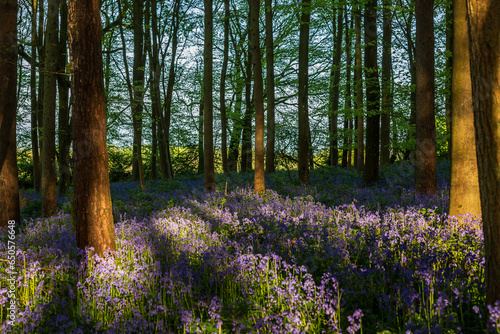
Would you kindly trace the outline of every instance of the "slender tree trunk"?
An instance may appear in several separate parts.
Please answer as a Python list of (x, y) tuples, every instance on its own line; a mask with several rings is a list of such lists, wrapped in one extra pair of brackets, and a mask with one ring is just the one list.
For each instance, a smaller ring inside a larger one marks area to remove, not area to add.
[(493, 0), (468, 0), (467, 5), (469, 29), (472, 89), (475, 129), (480, 191), (485, 247), (485, 272), (487, 289), (486, 294), (486, 305), (494, 305), (495, 301), (500, 300), (500, 168), (500, 133), (499, 129), (500, 119), (500, 36), (500, 2)]
[(36, 81), (36, 73), (37, 45), (38, 41), (37, 34), (37, 11), (36, 2), (33, 2), (32, 12), (31, 41), (32, 44), (31, 49), (31, 61), (30, 86), (31, 108), (31, 139), (33, 163), (33, 185), (35, 192), (40, 192), (41, 188), (41, 171), (38, 140), (38, 126), (37, 117), (38, 107)]
[[(241, 172), (248, 172), (252, 170), (252, 124), (253, 104), (251, 95), (252, 89), (251, 80), (252, 82), (252, 53), (249, 41), (248, 46), (247, 59), (245, 63), (246, 76), (245, 77), (245, 111), (243, 119), (241, 164)], [(251, 23), (251, 14), (249, 10), (248, 18), (248, 22), (247, 26), (250, 27)], [(250, 28), (248, 31), (248, 38), (250, 42)]]
[(308, 134), (309, 123), (308, 110), (308, 68), (309, 46), (309, 30), (311, 7), (311, 0), (302, 0), (301, 3), (300, 34), (299, 41), (299, 49), (298, 98), (298, 121), (299, 125), (298, 148), (298, 172), (300, 182), (308, 184), (310, 181), (308, 157), (309, 159), (309, 143), (307, 134)]
[(198, 159), (199, 157), (198, 164), (198, 174), (203, 174), (204, 172), (204, 146), (203, 142), (204, 136), (204, 111), (203, 113), (204, 108), (203, 87), (202, 88), (202, 94), (199, 107), (198, 129)]
[(273, 26), (273, 9), (272, 0), (265, 0), (265, 21), (266, 35), (265, 39), (266, 51), (266, 70), (267, 78), (266, 76), (267, 108), (267, 131), (266, 154), (266, 173), (275, 173), (275, 96), (274, 73), (274, 49)]
[(67, 47), (67, 21), (68, 9), (66, 0), (60, 0), (60, 13), (61, 19), (60, 26), (59, 51), (58, 49), (59, 59), (59, 71), (61, 77), (58, 81), (59, 101), (59, 121), (58, 125), (59, 147), (59, 157), (58, 161), (59, 167), (59, 194), (66, 194), (71, 182), (70, 156), (71, 136), (69, 105), (69, 87), (66, 83)]
[(133, 0), (133, 19), (134, 41), (134, 53), (133, 76), (133, 98), (131, 103), (134, 132), (134, 153), (132, 161), (132, 173), (134, 181), (140, 181), (141, 187), (144, 191), (145, 185), (142, 157), (142, 120), (144, 92), (145, 63), (144, 46), (143, 13), (144, 5), (143, 0)]
[[(408, 133), (407, 142), (413, 137), (415, 129), (416, 123), (416, 90), (412, 87), (416, 87), (416, 75), (415, 52), (415, 46), (413, 42), (412, 35), (412, 30), (413, 12), (410, 7), (410, 14), (406, 24), (406, 28), (405, 32), (407, 43), (408, 54), (409, 60), (409, 66), (411, 85), (412, 88), (410, 92), (410, 118), (409, 122), (410, 128)], [(410, 150), (406, 150), (405, 155), (405, 160), (411, 159), (410, 158), (411, 153)]]
[(222, 161), (223, 173), (229, 173), (228, 165), (227, 146), (227, 117), (226, 113), (225, 92), (226, 79), (228, 62), (229, 44), (229, 21), (230, 15), (229, 0), (224, 0), (224, 41), (223, 62), (221, 74), (220, 89), (220, 101), (221, 123), (221, 145)]
[(73, 150), (74, 172), (74, 188), (72, 214), (73, 223), (76, 228), (77, 245), (81, 250), (91, 246), (98, 255), (103, 256), (105, 251), (112, 251), (116, 250), (115, 238), (108, 172), (108, 157), (106, 143), (106, 121), (102, 55), (101, 46), (101, 25), (99, 1), (95, 0), (88, 1), (70, 0), (68, 23), (71, 64), (73, 103)]
[[(146, 45), (145, 47), (147, 51), (149, 60), (149, 82), (152, 105), (151, 109), (152, 119), (152, 139), (151, 144), (152, 148), (151, 161), (151, 171), (150, 180), (157, 180), (157, 166), (158, 144), (157, 129), (159, 116), (158, 115), (161, 108), (158, 104), (160, 102), (157, 95), (156, 97), (155, 84), (156, 64), (153, 56), (152, 41), (153, 30), (152, 25), (157, 23), (156, 17), (153, 23), (151, 11), (156, 12), (156, 0), (147, 0), (146, 5), (145, 22), (149, 28), (146, 34)], [(158, 84), (159, 86), (159, 79)]]
[[(237, 172), (237, 166), (238, 160), (240, 139), (242, 135), (243, 121), (243, 117), (241, 116), (242, 102), (243, 89), (245, 84), (240, 76), (236, 77), (236, 84), (235, 93), (236, 99), (234, 111), (233, 122), (233, 130), (231, 136), (228, 159), (228, 167), (230, 172)], [(238, 75), (241, 75), (241, 71), (238, 71)]]
[(0, 228), (15, 224), (20, 223), (20, 213), (17, 159), (16, 136), (16, 123), (17, 101), (16, 94), (17, 72), (17, 1), (13, 0), (4, 0), (0, 5), (0, 44), (2, 48), (0, 55), (0, 94), (0, 190), (2, 197), (0, 204)]
[(43, 116), (43, 134), (42, 157), (42, 213), (45, 218), (55, 214), (57, 210), (57, 184), (56, 165), (55, 126), (56, 94), (56, 75), (58, 64), (58, 36), (57, 32), (58, 28), (58, 0), (49, 0), (48, 5), (46, 39), (45, 62), (44, 99), (43, 107), (44, 111)]
[(468, 213), (476, 215), (481, 214), (481, 206), (477, 165), (472, 89), (470, 69), (469, 42), (467, 23), (467, 7), (465, 1), (454, 0), (453, 5), (453, 21), (454, 41), (452, 73), (452, 118), (453, 122), (451, 139), (452, 155), (449, 216), (457, 216)]
[(357, 123), (356, 130), (357, 128), (356, 167), (359, 172), (364, 171), (364, 126), (363, 93), (362, 66), (361, 37), (361, 12), (358, 6), (357, 7), (354, 14), (355, 14), (355, 71), (356, 93), (356, 108), (357, 117), (356, 119)]
[(391, 92), (392, 70), (392, 0), (384, 0), (383, 19), (383, 45), (382, 68), (382, 102), (381, 125), (380, 136), (381, 134), (381, 145), (380, 164), (384, 165), (389, 163), (390, 155), (390, 121), (392, 110), (392, 96)]
[(450, 77), (446, 77), (445, 84), (445, 89), (447, 93), (445, 99), (446, 131), (449, 136), (448, 145), (448, 159), (452, 160), (452, 141), (451, 137), (452, 129), (452, 82), (452, 78), (453, 48), (453, 41), (454, 37), (453, 28), (454, 24), (453, 17), (453, 1), (448, 1), (449, 5), (446, 9), (446, 17), (445, 15), (446, 23), (446, 73), (449, 73)]
[(264, 123), (263, 82), (261, 57), (259, 35), (259, 20), (260, 0), (249, 0), (249, 4), (251, 13), (250, 38), (250, 42), (252, 53), (252, 64), (254, 76), (254, 93), (255, 119), (255, 162), (254, 185), (254, 189), (256, 193), (261, 193), (265, 191), (265, 185), (264, 150)]
[(176, 0), (174, 4), (173, 20), (172, 25), (173, 29), (172, 36), (172, 49), (170, 66), (169, 71), (169, 76), (167, 84), (167, 90), (165, 96), (165, 115), (161, 119), (160, 124), (162, 128), (164, 151), (165, 149), (167, 179), (174, 179), (173, 171), (170, 154), (170, 149), (169, 142), (170, 132), (171, 114), (173, 91), (175, 80), (175, 63), (178, 44), (178, 31), (180, 23), (179, 15), (181, 2), (180, 0)]
[(434, 41), (433, 0), (416, 0), (416, 9), (415, 13), (416, 21), (416, 104), (416, 140), (415, 163), (415, 179), (416, 191), (420, 193), (437, 194), (436, 159), (436, 144), (434, 86)]
[(213, 144), (213, 99), (212, 95), (213, 65), (213, 27), (212, 0), (204, 0), (204, 7), (205, 11), (204, 22), (205, 29), (204, 42), (204, 77), (203, 82), (204, 116), (204, 186), (206, 190), (211, 192), (215, 191), (214, 153)]
[(344, 8), (340, 7), (337, 14), (337, 30), (335, 38), (335, 53), (330, 75), (330, 112), (329, 116), (330, 124), (330, 166), (337, 166), (339, 157), (338, 148), (338, 126), (337, 122), (340, 96), (339, 93), (340, 73), (342, 48), (343, 26), (343, 22), (342, 17)]
[[(38, 132), (39, 148), (41, 153), (43, 146), (43, 110), (44, 92), (45, 70), (45, 58), (44, 35), (44, 1), (38, 1), (39, 5), (38, 33), (38, 40), (37, 47), (38, 45), (39, 64), (40, 62), (39, 71), (38, 98), (38, 110), (37, 114)], [(41, 189), (41, 182), (42, 182), (40, 177), (40, 191)], [(42, 160), (41, 154), (39, 159)]]
[(346, 95), (344, 119), (344, 127), (343, 146), (344, 146), (342, 158), (342, 167), (349, 168), (351, 164), (350, 155), (352, 150), (351, 145), (351, 139), (352, 137), (349, 126), (352, 121), (352, 114), (351, 91), (351, 42), (350, 31), (352, 28), (352, 20), (349, 28), (349, 20), (347, 10), (345, 13), (346, 35), (345, 33), (346, 45)]
[(377, 0), (369, 0), (365, 8), (365, 67), (366, 89), (367, 113), (366, 140), (366, 159), (363, 178), (366, 184), (370, 184), (374, 183), (378, 180), (379, 162), (379, 147), (380, 143), (379, 139), (380, 123), (380, 90), (377, 60), (377, 27), (376, 23), (377, 15)]

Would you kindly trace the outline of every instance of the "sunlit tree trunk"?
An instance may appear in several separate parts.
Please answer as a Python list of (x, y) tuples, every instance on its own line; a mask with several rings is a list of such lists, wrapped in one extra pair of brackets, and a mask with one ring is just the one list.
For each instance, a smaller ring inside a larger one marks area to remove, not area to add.
[(0, 193), (2, 197), (0, 201), (0, 228), (8, 226), (9, 221), (13, 220), (20, 224), (19, 187), (18, 188), (16, 134), (16, 121), (17, 101), (16, 94), (17, 72), (17, 0), (5, 0), (0, 3), (0, 46), (2, 49), (0, 53), (0, 130), (0, 172)]
[(275, 100), (274, 69), (274, 49), (273, 26), (273, 9), (272, 0), (265, 0), (265, 19), (266, 35), (265, 39), (266, 51), (266, 78), (267, 112), (267, 131), (266, 154), (266, 173), (275, 173)]
[(356, 167), (359, 172), (364, 171), (364, 121), (363, 98), (362, 62), (361, 37), (361, 12), (358, 5), (354, 11), (355, 21), (355, 71), (356, 93), (356, 115), (357, 113), (356, 122), (357, 126), (356, 127), (357, 131), (356, 136), (357, 140), (356, 151)]
[(309, 164), (308, 160), (309, 156), (309, 150), (308, 129), (309, 125), (308, 108), (308, 68), (309, 46), (309, 30), (311, 7), (311, 0), (301, 0), (301, 7), (299, 47), (298, 99), (298, 120), (299, 125), (298, 148), (298, 173), (300, 182), (308, 184), (310, 181), (309, 168)]
[(452, 154), (449, 215), (457, 216), (468, 213), (476, 215), (481, 214), (481, 207), (477, 164), (473, 106), (470, 68), (469, 45), (467, 22), (467, 9), (465, 1), (454, 0), (453, 5), (453, 19), (454, 31), (452, 77), (452, 131)]
[(392, 92), (391, 94), (392, 69), (392, 0), (384, 0), (383, 19), (383, 45), (382, 68), (382, 105), (380, 137), (381, 144), (380, 163), (382, 165), (388, 164), (390, 157), (390, 121), (392, 110)]
[(366, 89), (367, 113), (366, 138), (366, 158), (363, 179), (366, 184), (372, 184), (378, 180), (379, 162), (379, 147), (380, 143), (379, 139), (380, 123), (380, 90), (377, 60), (377, 26), (376, 22), (377, 16), (377, 0), (369, 0), (365, 6), (365, 67)]
[(252, 64), (254, 76), (254, 94), (255, 120), (255, 161), (254, 184), (254, 189), (257, 194), (265, 191), (264, 148), (264, 115), (263, 92), (263, 82), (261, 57), (259, 35), (259, 20), (260, 0), (249, 0), (250, 11), (252, 12), (251, 16), (250, 35), (250, 42), (252, 54)]
[(204, 34), (204, 74), (203, 78), (204, 120), (204, 186), (206, 190), (211, 192), (215, 191), (214, 153), (213, 144), (213, 99), (212, 95), (213, 65), (213, 27), (212, 0), (204, 0), (204, 7), (205, 11), (204, 20), (204, 25), (205, 29)]
[(481, 203), (485, 248), (486, 301), (486, 305), (493, 305), (495, 301), (500, 300), (500, 149), (500, 128), (500, 28), (500, 2), (496, 0), (467, 0), (470, 57), (474, 118)]
[(87, 247), (94, 247), (94, 252), (102, 256), (105, 251), (112, 251), (116, 250), (108, 170), (108, 157), (106, 143), (106, 119), (102, 56), (101, 45), (101, 24), (99, 4), (98, 0), (83, 1), (79, 0), (69, 0), (68, 22), (70, 59), (72, 78), (73, 108), (73, 144), (74, 178), (72, 217), (73, 223), (76, 229), (77, 245), (81, 250)]
[(436, 161), (436, 141), (435, 118), (434, 83), (434, 41), (433, 0), (416, 0), (415, 14), (416, 20), (416, 52), (415, 56), (416, 62), (416, 130), (415, 165), (415, 184), (417, 193), (437, 194)]
[(59, 57), (58, 52), (58, 0), (49, 0), (48, 5), (46, 33), (45, 62), (45, 72), (43, 106), (43, 124), (42, 167), (42, 213), (45, 218), (55, 214), (57, 210), (57, 190), (56, 159), (55, 130), (56, 91), (56, 73), (58, 69), (58, 61)]

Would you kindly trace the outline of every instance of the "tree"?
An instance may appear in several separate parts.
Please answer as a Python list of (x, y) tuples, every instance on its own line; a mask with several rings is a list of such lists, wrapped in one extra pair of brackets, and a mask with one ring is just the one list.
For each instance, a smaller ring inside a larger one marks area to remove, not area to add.
[(42, 163), (42, 212), (43, 216), (47, 217), (56, 213), (57, 209), (57, 184), (56, 163), (55, 159), (56, 155), (55, 134), (56, 88), (56, 73), (58, 69), (58, 62), (59, 58), (58, 51), (58, 0), (49, 0), (48, 5), (46, 35), (45, 58), (45, 72), (44, 85), (43, 108)]
[(254, 189), (257, 194), (265, 191), (264, 162), (264, 116), (263, 93), (263, 87), (262, 68), (259, 35), (259, 20), (260, 0), (250, 0), (249, 2), (251, 14), (250, 39), (252, 54), (252, 64), (254, 76), (254, 94), (255, 120), (255, 161), (254, 184)]
[(416, 130), (415, 165), (415, 184), (417, 193), (437, 194), (436, 159), (436, 138), (435, 121), (434, 80), (434, 39), (433, 0), (416, 0), (415, 14), (416, 20), (416, 51), (415, 55), (416, 65)]
[(377, 27), (376, 23), (377, 15), (377, 0), (369, 0), (366, 5), (365, 10), (365, 42), (366, 46), (365, 51), (365, 67), (366, 89), (367, 116), (366, 137), (366, 159), (364, 167), (364, 182), (368, 184), (374, 183), (378, 180), (379, 162), (379, 152), (380, 108), (380, 94), (377, 59)]
[(266, 173), (275, 173), (275, 100), (274, 69), (274, 49), (273, 26), (273, 11), (272, 0), (265, 0), (265, 23), (266, 35), (265, 39), (266, 51), (266, 75), (267, 115), (267, 131), (266, 154)]
[(0, 228), (7, 226), (9, 221), (13, 220), (19, 223), (20, 219), (19, 193), (17, 169), (16, 128), (16, 121), (17, 101), (16, 94), (17, 72), (17, 0), (4, 0), (0, 5), (0, 44), (0, 90), (3, 94), (0, 94), (0, 192), (2, 196), (0, 203)]
[(40, 192), (41, 188), (41, 171), (38, 140), (38, 124), (37, 120), (38, 104), (37, 97), (36, 78), (37, 42), (38, 44), (37, 31), (37, 11), (36, 2), (33, 2), (32, 10), (31, 43), (31, 62), (30, 85), (31, 119), (31, 139), (33, 163), (33, 184), (35, 192)]
[[(343, 9), (340, 7), (337, 14), (337, 26), (336, 37), (334, 33), (335, 45), (335, 51), (331, 69), (330, 72), (330, 97), (329, 124), (330, 158), (329, 164), (332, 166), (338, 166), (338, 130), (337, 117), (339, 106), (339, 100), (340, 96), (339, 92), (341, 57), (342, 51), (343, 23), (342, 19)], [(333, 20), (333, 24), (335, 25), (335, 20)]]
[(390, 153), (390, 121), (392, 109), (392, 96), (391, 92), (392, 72), (392, 0), (384, 0), (383, 15), (383, 45), (382, 68), (382, 105), (380, 137), (381, 145), (380, 164), (384, 165), (389, 163)]
[(310, 183), (308, 158), (309, 156), (309, 144), (308, 131), (309, 127), (308, 104), (308, 69), (309, 47), (309, 30), (311, 7), (311, 0), (301, 0), (301, 8), (299, 46), (299, 54), (298, 93), (298, 122), (299, 126), (298, 147), (298, 168), (299, 180), (303, 183)]
[[(133, 41), (134, 47), (134, 57), (132, 78), (133, 82), (132, 87), (133, 95), (131, 103), (133, 126), (134, 130), (133, 133), (134, 137), (133, 146), (132, 169), (132, 176), (134, 181), (140, 181), (141, 187), (144, 191), (145, 185), (142, 158), (142, 120), (144, 92), (145, 63), (144, 44), (143, 13), (144, 15), (144, 4), (143, 0), (132, 0), (133, 10), (133, 27), (134, 37)], [(128, 79), (128, 70), (127, 77)]]
[(492, 305), (500, 299), (500, 177), (500, 133), (499, 129), (500, 119), (500, 22), (500, 2), (493, 0), (467, 0), (467, 8), (469, 35), (469, 42), (474, 118), (481, 204), (485, 247), (486, 304)]
[(101, 46), (101, 25), (99, 0), (84, 1), (69, 0), (68, 22), (69, 42), (71, 65), (73, 101), (73, 147), (74, 185), (72, 213), (73, 224), (76, 228), (77, 246), (81, 249), (88, 247), (93, 247), (95, 253), (101, 256), (107, 251), (112, 251), (116, 250), (108, 170), (108, 156), (106, 142), (106, 117), (103, 72), (103, 64)]
[(356, 160), (356, 167), (359, 172), (364, 171), (364, 127), (363, 104), (363, 92), (362, 69), (362, 61), (361, 38), (361, 12), (359, 9), (359, 4), (354, 11), (355, 21), (355, 72), (356, 94), (356, 109), (357, 113), (356, 124), (357, 131)]
[(205, 15), (204, 20), (205, 29), (204, 36), (204, 65), (203, 88), (204, 133), (204, 186), (206, 190), (211, 192), (215, 191), (214, 153), (213, 146), (213, 99), (212, 95), (213, 65), (213, 27), (212, 0), (204, 0)]
[(467, 9), (465, 1), (454, 0), (453, 5), (453, 37), (452, 84), (452, 95), (451, 108), (453, 125), (451, 136), (452, 146), (451, 160), (452, 158), (451, 171), (449, 216), (456, 216), (469, 213), (476, 215), (481, 214), (481, 205), (479, 191), (479, 185), (477, 165), (476, 148), (470, 67), (469, 46), (469, 41), (467, 29)]
[(223, 63), (221, 72), (220, 91), (220, 101), (221, 123), (221, 141), (222, 163), (223, 173), (229, 173), (228, 163), (227, 148), (227, 116), (225, 98), (225, 92), (227, 69), (229, 57), (229, 25), (230, 13), (229, 0), (224, 0), (224, 42), (223, 59)]
[(59, 33), (60, 33), (58, 49), (58, 69), (59, 73), (58, 80), (59, 106), (59, 115), (58, 130), (59, 148), (58, 163), (60, 179), (59, 180), (59, 194), (66, 194), (71, 182), (70, 156), (71, 136), (71, 125), (69, 105), (69, 83), (66, 78), (67, 52), (67, 13), (68, 9), (66, 0), (62, 0), (60, 3), (60, 13), (61, 19)]

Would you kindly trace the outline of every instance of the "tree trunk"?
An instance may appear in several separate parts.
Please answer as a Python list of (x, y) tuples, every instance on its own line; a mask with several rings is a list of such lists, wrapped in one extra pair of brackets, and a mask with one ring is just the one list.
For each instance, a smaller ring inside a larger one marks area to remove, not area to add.
[(302, 0), (301, 3), (300, 32), (299, 41), (299, 54), (298, 93), (298, 121), (299, 125), (298, 148), (298, 172), (300, 182), (309, 184), (310, 180), (308, 161), (309, 155), (309, 149), (308, 130), (309, 126), (308, 111), (308, 68), (309, 46), (309, 30), (311, 7), (311, 0)]
[(468, 10), (469, 41), (473, 104), (480, 191), (485, 248), (486, 301), (486, 305), (493, 305), (495, 301), (500, 300), (500, 163), (500, 133), (498, 127), (500, 123), (500, 23), (500, 2), (493, 0), (467, 0)]
[(434, 88), (434, 41), (433, 0), (416, 0), (416, 9), (415, 11), (416, 23), (416, 130), (415, 171), (415, 183), (417, 193), (437, 194), (436, 161), (436, 142)]
[(37, 117), (38, 107), (36, 81), (36, 74), (37, 44), (38, 42), (36, 21), (37, 13), (36, 2), (33, 2), (32, 12), (31, 41), (32, 44), (31, 49), (31, 62), (30, 85), (31, 111), (31, 139), (33, 163), (33, 186), (35, 192), (40, 192), (41, 188), (41, 171), (38, 140), (38, 126)]
[[(240, 171), (244, 172), (248, 172), (252, 170), (252, 123), (253, 105), (251, 96), (252, 84), (251, 86), (252, 76), (252, 53), (249, 41), (248, 48), (247, 59), (245, 63), (245, 68), (246, 72), (245, 79), (245, 111), (243, 119), (242, 142), (241, 165)], [(251, 23), (251, 14), (249, 10), (247, 27), (250, 27)], [(248, 29), (248, 38), (250, 42), (250, 29)]]
[(265, 23), (266, 35), (265, 39), (266, 51), (266, 75), (267, 115), (267, 131), (266, 154), (266, 173), (275, 173), (275, 96), (274, 73), (274, 49), (273, 26), (273, 11), (272, 0), (265, 0)]
[(481, 206), (477, 165), (474, 119), (470, 68), (469, 45), (469, 40), (467, 26), (467, 9), (465, 1), (454, 0), (453, 5), (453, 29), (454, 33), (452, 75), (452, 97), (451, 106), (453, 123), (451, 141), (452, 153), (449, 216), (457, 216), (469, 213), (478, 216), (481, 212)]
[(355, 71), (356, 93), (356, 112), (357, 116), (356, 121), (357, 136), (356, 155), (356, 167), (359, 172), (364, 171), (364, 129), (363, 92), (362, 69), (361, 34), (361, 10), (357, 6), (354, 15), (355, 13)]
[[(235, 98), (236, 99), (233, 117), (233, 130), (231, 134), (231, 138), (230, 142), (228, 158), (228, 167), (230, 172), (237, 172), (237, 166), (238, 160), (240, 139), (242, 135), (243, 121), (243, 117), (241, 116), (242, 102), (243, 89), (245, 84), (240, 76), (236, 78)], [(237, 74), (242, 74), (239, 70)], [(238, 53), (236, 57), (239, 57)]]
[[(150, 92), (152, 104), (151, 108), (152, 120), (151, 119), (152, 124), (151, 128), (152, 132), (152, 137), (151, 144), (152, 148), (151, 161), (151, 171), (150, 180), (157, 180), (157, 166), (158, 144), (157, 130), (159, 114), (159, 110), (161, 110), (161, 106), (159, 107), (160, 102), (155, 90), (156, 78), (156, 71), (158, 59), (154, 60), (152, 45), (152, 40), (153, 30), (152, 25), (157, 23), (156, 16), (153, 22), (151, 13), (152, 11), (156, 12), (156, 0), (147, 0), (146, 5), (145, 21), (149, 29), (146, 35), (146, 40), (145, 42), (149, 60), (149, 80)], [(158, 91), (159, 89), (159, 75), (158, 77)]]
[(198, 129), (198, 159), (199, 157), (198, 164), (198, 174), (203, 174), (204, 172), (204, 146), (203, 142), (204, 134), (204, 130), (203, 132), (204, 127), (203, 122), (204, 124), (204, 111), (203, 113), (204, 108), (203, 87), (201, 87), (202, 94), (199, 107)]
[(56, 88), (56, 75), (59, 57), (58, 52), (58, 0), (49, 0), (48, 5), (46, 35), (45, 64), (44, 94), (43, 107), (44, 110), (43, 115), (42, 176), (42, 213), (45, 218), (55, 214), (57, 210), (57, 186), (56, 163), (55, 159), (56, 155), (55, 134)]
[(88, 247), (93, 247), (96, 254), (103, 256), (105, 251), (115, 251), (116, 249), (108, 171), (108, 157), (106, 143), (106, 121), (102, 55), (101, 46), (101, 25), (99, 1), (95, 0), (88, 1), (70, 0), (68, 24), (72, 80), (73, 106), (73, 140), (74, 186), (72, 216), (73, 223), (76, 228), (77, 246), (82, 250)]
[(377, 16), (377, 0), (369, 0), (365, 8), (365, 67), (366, 89), (367, 113), (366, 140), (366, 158), (363, 179), (366, 184), (373, 184), (378, 180), (379, 162), (379, 153), (380, 107), (380, 91), (377, 60), (377, 26), (376, 22)]
[(67, 48), (67, 15), (68, 10), (66, 0), (62, 0), (60, 3), (61, 20), (60, 25), (59, 51), (58, 49), (59, 62), (58, 66), (61, 80), (58, 80), (59, 102), (59, 122), (58, 126), (59, 144), (59, 155), (58, 159), (60, 180), (59, 178), (59, 193), (65, 195), (67, 192), (71, 182), (70, 154), (71, 138), (71, 134), (69, 106), (69, 87), (66, 83)]
[(340, 76), (341, 60), (342, 48), (343, 26), (342, 16), (343, 8), (339, 7), (337, 15), (337, 29), (335, 39), (335, 53), (330, 74), (330, 110), (329, 114), (330, 144), (330, 166), (337, 166), (339, 157), (338, 148), (338, 129), (337, 118), (339, 102), (339, 90)]
[(392, 111), (392, 96), (391, 92), (392, 70), (392, 0), (384, 0), (383, 19), (383, 45), (382, 68), (382, 102), (381, 125), (380, 136), (381, 134), (381, 145), (380, 164), (385, 165), (389, 163), (390, 155), (390, 119)]
[(345, 13), (346, 35), (345, 33), (346, 45), (346, 87), (344, 121), (343, 149), (342, 162), (342, 167), (349, 168), (351, 164), (350, 154), (352, 150), (351, 144), (351, 140), (352, 136), (349, 127), (352, 122), (352, 114), (351, 91), (351, 42), (350, 31), (352, 28), (352, 20), (349, 28), (349, 20), (347, 10)]
[(453, 57), (453, 28), (454, 24), (453, 19), (453, 2), (448, 2), (449, 5), (446, 8), (446, 14), (445, 18), (446, 22), (446, 73), (449, 73), (450, 77), (446, 77), (445, 84), (445, 89), (447, 93), (445, 97), (445, 104), (446, 126), (446, 133), (450, 136), (448, 140), (448, 159), (452, 160), (452, 138), (451, 140), (452, 127), (452, 77), (451, 79), (453, 68), (452, 69)]
[(255, 119), (255, 161), (254, 184), (254, 189), (256, 193), (261, 193), (265, 191), (264, 147), (264, 119), (263, 88), (262, 66), (261, 57), (259, 35), (259, 20), (260, 0), (249, 0), (249, 4), (251, 13), (250, 38), (250, 42), (252, 53), (252, 64), (254, 76), (254, 93)]
[(132, 162), (132, 175), (134, 181), (140, 181), (141, 187), (144, 191), (145, 185), (142, 157), (142, 116), (143, 110), (144, 88), (145, 66), (144, 43), (143, 18), (143, 0), (133, 0), (133, 19), (134, 41), (133, 85), (133, 98), (131, 103), (134, 132), (134, 152)]
[(17, 1), (13, 0), (7, 0), (1, 2), (0, 9), (0, 44), (2, 47), (2, 52), (0, 52), (0, 89), (2, 93), (0, 97), (0, 136), (0, 192), (2, 196), (0, 203), (0, 228), (10, 226), (13, 220), (15, 224), (20, 223), (19, 189), (18, 182), (16, 137), (16, 123), (17, 101), (16, 94), (17, 72)]
[(213, 99), (212, 95), (213, 65), (213, 27), (212, 0), (204, 0), (204, 7), (205, 11), (204, 22), (205, 29), (204, 36), (204, 71), (203, 88), (204, 110), (204, 186), (207, 191), (211, 192), (215, 191), (214, 153), (213, 144)]
[[(39, 5), (38, 33), (38, 43), (37, 43), (39, 59), (40, 66), (39, 67), (38, 99), (37, 103), (38, 103), (37, 119), (38, 127), (38, 136), (40, 153), (40, 160), (42, 159), (43, 139), (43, 104), (44, 98), (45, 64), (45, 58), (44, 35), (44, 1), (38, 1)], [(41, 190), (41, 182), (42, 182), (40, 177), (40, 192)]]
[(167, 174), (164, 176), (168, 179), (174, 179), (173, 170), (171, 161), (169, 141), (170, 132), (171, 114), (173, 90), (175, 81), (175, 64), (178, 42), (178, 31), (180, 23), (179, 15), (181, 2), (180, 0), (175, 0), (174, 6), (172, 26), (173, 30), (172, 35), (172, 46), (171, 61), (169, 71), (169, 76), (167, 84), (167, 90), (165, 96), (165, 115), (160, 118), (161, 133), (162, 133), (163, 148), (165, 152), (165, 160), (166, 166), (165, 170)]
[(227, 146), (227, 117), (226, 113), (225, 92), (226, 78), (228, 62), (229, 44), (229, 21), (230, 15), (229, 0), (224, 0), (224, 39), (223, 62), (221, 74), (220, 89), (220, 101), (221, 123), (221, 145), (222, 161), (223, 173), (229, 173), (228, 165)]

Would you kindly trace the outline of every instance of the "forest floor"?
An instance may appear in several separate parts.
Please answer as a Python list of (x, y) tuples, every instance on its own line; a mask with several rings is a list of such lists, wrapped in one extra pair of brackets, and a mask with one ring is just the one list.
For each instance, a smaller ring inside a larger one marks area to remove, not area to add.
[[(443, 162), (438, 165), (438, 194), (433, 197), (416, 195), (413, 187), (414, 169), (408, 162), (382, 168), (379, 183), (365, 188), (357, 171), (338, 168), (319, 169), (311, 172), (311, 186), (300, 185), (296, 173), (283, 171), (266, 177), (267, 192), (259, 196), (252, 191), (253, 174), (227, 176), (217, 175), (217, 192), (205, 193), (201, 176), (180, 177), (173, 181), (147, 183), (147, 191), (141, 191), (138, 183), (123, 182), (111, 184), (117, 250), (114, 256), (83, 261), (87, 268), (77, 261), (78, 252), (71, 222), (71, 196), (59, 198), (59, 214), (45, 219), (39, 218), (41, 203), (39, 195), (27, 191), (22, 214), (24, 218), (17, 230), (15, 241), (17, 265), (14, 327), (7, 319), (12, 299), (7, 290), (10, 283), (4, 261), (0, 274), (1, 332), (34, 333), (377, 333), (486, 333), (483, 237), (480, 218), (468, 217), (461, 221), (447, 215), (449, 184), (449, 163)], [(0, 258), (7, 259), (7, 234), (1, 233)], [(500, 312), (492, 312), (490, 329), (496, 331)]]

